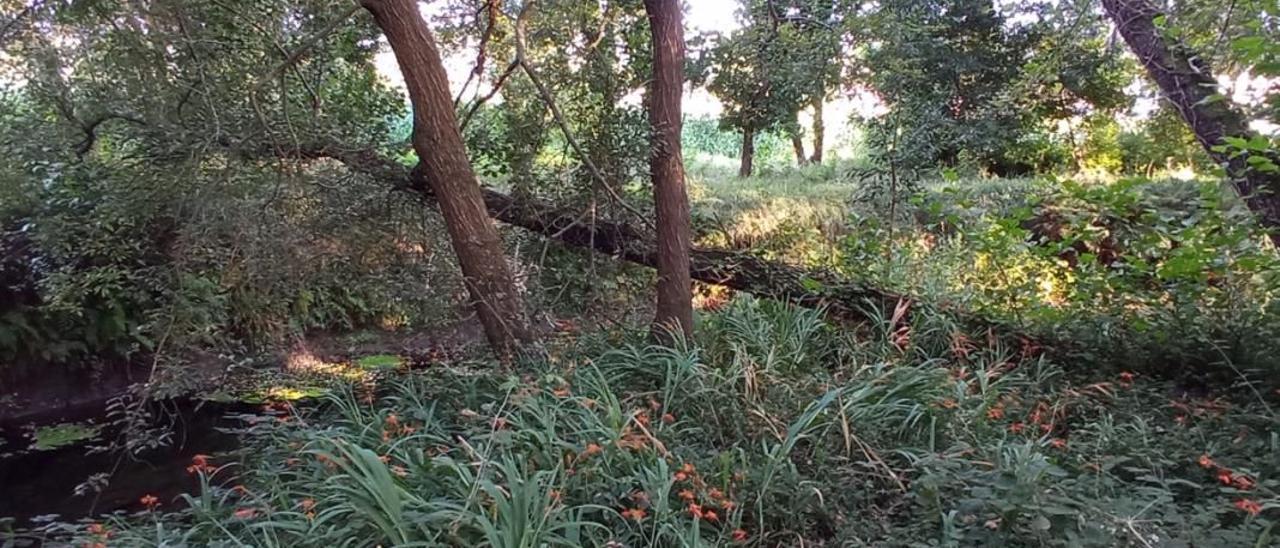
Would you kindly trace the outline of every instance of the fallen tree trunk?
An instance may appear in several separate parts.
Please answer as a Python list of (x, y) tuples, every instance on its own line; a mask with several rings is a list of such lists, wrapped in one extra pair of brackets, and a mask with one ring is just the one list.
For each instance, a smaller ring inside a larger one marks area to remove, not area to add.
[[(745, 252), (693, 248), (690, 255), (692, 279), (807, 307), (821, 308), (834, 317), (856, 320), (867, 319), (866, 305), (875, 305), (890, 311), (901, 302), (919, 302), (910, 296), (846, 280), (832, 272), (802, 268), (764, 259)], [(482, 188), (486, 209), (494, 219), (540, 234), (571, 246), (590, 249), (634, 263), (656, 268), (657, 254), (653, 236), (627, 224), (598, 220), (586, 224), (581, 212), (556, 206), (538, 199), (517, 199), (490, 188)], [(410, 170), (369, 150), (352, 150), (333, 147), (304, 147), (293, 151), (293, 156), (309, 159), (328, 158), (338, 161), (352, 170), (382, 181), (428, 200), (434, 200), (420, 170)], [(1032, 339), (1015, 326), (940, 303), (930, 303), (935, 307), (946, 310), (974, 327), (995, 329), (1000, 334), (1027, 339)]]

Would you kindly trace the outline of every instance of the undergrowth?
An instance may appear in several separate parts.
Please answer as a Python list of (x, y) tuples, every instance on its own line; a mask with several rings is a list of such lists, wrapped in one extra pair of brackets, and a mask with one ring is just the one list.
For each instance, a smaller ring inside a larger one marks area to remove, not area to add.
[(483, 363), (432, 369), (379, 386), (356, 384), (334, 391), (318, 403), (297, 407), (277, 403), (243, 419), (244, 449), (225, 455), (196, 457), (188, 471), (201, 477), (204, 489), (173, 501), (143, 499), (138, 512), (91, 523), (55, 524), (25, 534), (90, 546), (793, 546), (806, 545), (943, 546), (1268, 546), (1276, 514), (1280, 448), (1275, 416), (1263, 396), (1242, 385), (1219, 393), (1130, 374), (1091, 378), (1079, 364), (1055, 364), (1032, 348), (1009, 348), (981, 333), (964, 333), (947, 315), (868, 310), (874, 321), (857, 335), (823, 322), (818, 312), (741, 297), (703, 320), (695, 339), (669, 347), (651, 346), (635, 335), (587, 334), (505, 375)]

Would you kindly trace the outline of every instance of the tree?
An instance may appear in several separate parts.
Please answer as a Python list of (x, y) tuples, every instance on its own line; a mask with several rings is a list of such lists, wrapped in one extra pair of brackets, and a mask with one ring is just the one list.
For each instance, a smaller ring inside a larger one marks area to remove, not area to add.
[(420, 168), (428, 185), (438, 201), (471, 298), (488, 340), (496, 353), (507, 358), (530, 338), (520, 296), (505, 257), (497, 230), (485, 207), (479, 183), (469, 161), (457, 123), (445, 69), (431, 33), (420, 14), (415, 0), (365, 0), (362, 4), (373, 16), (390, 44), (403, 74), (413, 109), (413, 146), (420, 158)]
[(1163, 93), (1164, 97), (1180, 114), (1210, 156), (1224, 167), (1234, 187), (1264, 226), (1271, 230), (1272, 242), (1280, 246), (1280, 232), (1273, 230), (1280, 226), (1280, 158), (1270, 141), (1249, 129), (1245, 119), (1217, 89), (1217, 82), (1211, 69), (1196, 53), (1160, 27), (1166, 19), (1158, 8), (1145, 0), (1104, 0), (1103, 5), (1121, 35)]
[(681, 140), (685, 48), (680, 0), (644, 0), (652, 31), (653, 77), (649, 100), (649, 117), (652, 134), (652, 148), (650, 162), (656, 213), (658, 261), (657, 310), (654, 323), (655, 333), (660, 335), (663, 329), (682, 332), (686, 336), (692, 336), (692, 291), (690, 275), (691, 222), (689, 205), (685, 187)]

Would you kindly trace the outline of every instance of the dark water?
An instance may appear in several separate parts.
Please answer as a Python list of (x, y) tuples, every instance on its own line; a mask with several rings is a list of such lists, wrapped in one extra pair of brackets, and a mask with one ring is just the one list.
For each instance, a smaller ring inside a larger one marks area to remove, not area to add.
[[(32, 518), (53, 514), (65, 521), (120, 511), (142, 510), (141, 498), (146, 495), (155, 495), (167, 509), (182, 503), (175, 498), (182, 493), (194, 493), (199, 487), (197, 478), (187, 473), (186, 469), (194, 455), (215, 453), (236, 448), (236, 437), (219, 430), (243, 425), (230, 414), (252, 412), (257, 408), (244, 404), (232, 404), (183, 400), (163, 403), (163, 414), (171, 428), (171, 439), (167, 446), (146, 451), (136, 456), (123, 455), (119, 452), (91, 453), (90, 446), (102, 445), (120, 432), (106, 427), (98, 440), (47, 450), (27, 450), (0, 459), (0, 518), (13, 518), (17, 527), (31, 524)], [(110, 473), (109, 483), (99, 492), (90, 491), (83, 495), (75, 495), (76, 487), (94, 474)], [(0, 432), (5, 439), (3, 450), (11, 451), (31, 444), (25, 433), (10, 430)]]

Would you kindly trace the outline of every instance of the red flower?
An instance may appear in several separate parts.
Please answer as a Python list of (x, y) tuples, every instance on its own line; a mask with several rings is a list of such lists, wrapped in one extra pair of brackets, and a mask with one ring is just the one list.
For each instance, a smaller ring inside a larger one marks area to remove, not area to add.
[(735, 529), (732, 533), (732, 539), (736, 542), (743, 542), (747, 540), (748, 536), (747, 532), (742, 529)]
[(625, 510), (621, 513), (624, 518), (632, 519), (637, 522), (644, 520), (646, 516), (645, 510), (638, 508), (631, 509)]
[(1127, 372), (1122, 372), (1119, 376), (1121, 384), (1126, 385), (1132, 384), (1135, 377), (1134, 373), (1125, 371)]
[(1198, 463), (1202, 468), (1207, 469), (1211, 469), (1216, 467), (1216, 463), (1210, 456), (1206, 454), (1202, 454), (1198, 459)]
[(252, 508), (242, 508), (235, 511), (233, 515), (237, 518), (242, 519), (248, 519), (253, 518), (256, 514), (256, 510)]
[(155, 495), (147, 494), (140, 498), (141, 504), (149, 510), (153, 510), (160, 506), (160, 501)]
[(1235, 507), (1250, 514), (1252, 516), (1256, 516), (1261, 512), (1262, 508), (1260, 504), (1251, 499), (1239, 499), (1234, 504)]
[(1018, 434), (1022, 433), (1025, 427), (1024, 423), (1020, 422), (1015, 422), (1009, 426), (1010, 432), (1014, 434)]
[(1054, 438), (1049, 441), (1051, 446), (1057, 449), (1065, 449), (1067, 446), (1067, 441), (1062, 438)]
[(688, 478), (687, 474), (683, 472), (676, 472), (674, 476), (675, 481), (680, 482), (686, 481)]
[(692, 503), (687, 506), (688, 512), (694, 517), (700, 519), (702, 518), (704, 514), (700, 505)]
[(1223, 469), (1219, 471), (1217, 477), (1218, 481), (1224, 485), (1232, 485), (1234, 481), (1234, 477), (1230, 470)]
[(661, 419), (664, 424), (671, 424), (675, 422), (675, 417), (671, 413), (667, 413), (662, 415)]
[(694, 501), (695, 495), (693, 491), (686, 489), (679, 492), (679, 498), (686, 501)]
[(714, 522), (718, 521), (718, 516), (715, 511), (710, 510), (706, 510), (703, 514), (703, 519), (709, 522)]
[(197, 454), (192, 457), (192, 464), (186, 468), (188, 473), (194, 475), (198, 473), (208, 473), (214, 471), (214, 467), (208, 463), (209, 455)]
[(1255, 482), (1250, 478), (1243, 475), (1239, 475), (1234, 478), (1233, 484), (1237, 489), (1244, 490), (1250, 490), (1255, 486)]

